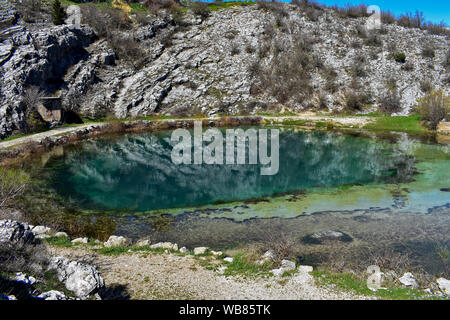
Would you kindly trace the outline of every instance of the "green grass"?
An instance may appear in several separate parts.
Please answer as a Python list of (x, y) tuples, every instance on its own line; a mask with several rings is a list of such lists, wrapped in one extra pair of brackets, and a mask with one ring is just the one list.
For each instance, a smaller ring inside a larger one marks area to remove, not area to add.
[(420, 124), (420, 115), (412, 115), (410, 116), (385, 116), (377, 117), (375, 121), (364, 126), (363, 128), (365, 129), (377, 131), (391, 131), (413, 133), (426, 133), (429, 131)]
[(371, 296), (391, 300), (419, 300), (430, 299), (425, 292), (419, 290), (405, 289), (407, 288), (390, 287), (385, 290), (378, 290), (374, 292), (367, 288), (366, 281), (353, 274), (344, 273), (340, 274), (334, 274), (330, 272), (322, 271), (313, 271), (312, 274), (316, 279), (319, 285), (333, 285), (336, 287), (345, 291), (350, 291), (358, 295)]
[(248, 260), (244, 253), (237, 253), (233, 258), (233, 262), (229, 263), (230, 262), (223, 262), (227, 267), (224, 273), (225, 276), (232, 276), (239, 275), (247, 277), (268, 276), (272, 275), (270, 271), (272, 266), (272, 263), (265, 263), (261, 265), (257, 265), (253, 263)]
[(64, 237), (52, 237), (47, 239), (46, 238), (47, 243), (48, 243), (54, 246), (63, 247), (72, 247), (73, 244), (71, 242), (68, 238)]

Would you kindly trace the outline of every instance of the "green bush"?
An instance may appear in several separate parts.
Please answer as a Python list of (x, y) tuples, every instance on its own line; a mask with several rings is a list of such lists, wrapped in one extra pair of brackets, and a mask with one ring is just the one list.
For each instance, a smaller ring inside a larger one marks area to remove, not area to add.
[(401, 63), (405, 63), (406, 61), (406, 54), (402, 52), (396, 52), (393, 57), (395, 61)]
[(64, 21), (67, 17), (65, 10), (62, 6), (60, 1), (58, 0), (54, 0), (52, 7), (51, 16), (52, 14), (53, 23), (56, 25), (60, 25), (64, 24)]

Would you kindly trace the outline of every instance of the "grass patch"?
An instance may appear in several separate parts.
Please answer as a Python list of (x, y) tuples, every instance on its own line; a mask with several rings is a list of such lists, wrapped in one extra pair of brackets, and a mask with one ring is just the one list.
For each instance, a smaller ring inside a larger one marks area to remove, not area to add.
[(72, 243), (67, 237), (52, 237), (45, 240), (51, 245), (59, 247), (72, 247), (73, 244)]
[(375, 121), (364, 126), (363, 129), (378, 131), (391, 131), (413, 133), (426, 133), (429, 131), (424, 127), (422, 126), (419, 115), (413, 115), (409, 116), (386, 116), (378, 117)]
[(343, 290), (352, 292), (359, 295), (372, 296), (390, 300), (419, 300), (430, 299), (425, 292), (409, 289), (392, 287), (374, 292), (367, 288), (366, 281), (353, 274), (344, 273), (340, 274), (335, 274), (324, 271), (313, 271), (312, 274), (315, 278), (317, 283), (320, 285), (333, 285)]
[(231, 276), (240, 275), (245, 277), (270, 276), (272, 275), (270, 271), (272, 267), (272, 263), (268, 262), (260, 265), (253, 263), (246, 257), (244, 253), (237, 253), (233, 258), (233, 262), (229, 263), (230, 262), (223, 262), (227, 267), (224, 273), (225, 276)]

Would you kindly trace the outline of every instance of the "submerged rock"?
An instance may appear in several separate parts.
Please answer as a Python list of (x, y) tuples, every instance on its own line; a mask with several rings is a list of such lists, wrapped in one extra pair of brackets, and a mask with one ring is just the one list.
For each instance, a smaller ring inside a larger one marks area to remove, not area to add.
[(353, 241), (353, 238), (347, 234), (344, 233), (339, 231), (330, 230), (326, 230), (326, 231), (317, 232), (313, 234), (303, 237), (301, 241), (304, 243), (309, 244), (321, 244), (325, 241), (332, 241), (349, 242)]

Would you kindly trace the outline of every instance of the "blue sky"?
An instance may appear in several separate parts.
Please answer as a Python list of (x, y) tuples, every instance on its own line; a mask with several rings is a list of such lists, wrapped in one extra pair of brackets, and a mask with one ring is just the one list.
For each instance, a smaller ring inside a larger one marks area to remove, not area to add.
[(450, 25), (450, 0), (442, 0), (438, 1), (434, 0), (369, 0), (365, 1), (361, 0), (323, 0), (318, 2), (327, 4), (328, 5), (332, 5), (336, 4), (341, 6), (347, 4), (347, 3), (356, 4), (364, 3), (368, 5), (378, 5), (383, 10), (389, 10), (397, 15), (408, 11), (413, 12), (417, 9), (424, 12), (424, 15), (427, 20), (437, 23), (443, 21), (448, 25)]
[[(423, 12), (427, 21), (431, 21), (435, 23), (439, 23), (443, 21), (448, 25), (450, 25), (450, 0), (438, 0), (440, 1), (432, 0), (316, 0), (316, 2), (323, 3), (330, 5), (336, 5), (343, 6), (349, 3), (354, 4), (359, 4), (364, 3), (367, 5), (378, 5), (381, 9), (386, 11), (389, 10), (397, 15), (408, 12), (415, 12), (416, 9)], [(290, 2), (290, 0), (278, 0), (276, 1)], [(206, 0), (208, 3), (214, 0)]]

